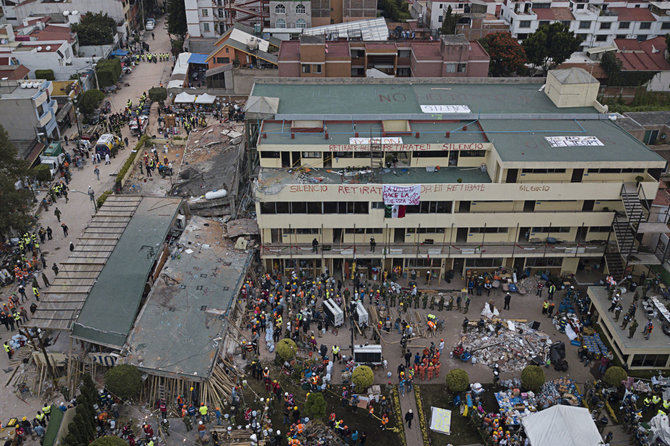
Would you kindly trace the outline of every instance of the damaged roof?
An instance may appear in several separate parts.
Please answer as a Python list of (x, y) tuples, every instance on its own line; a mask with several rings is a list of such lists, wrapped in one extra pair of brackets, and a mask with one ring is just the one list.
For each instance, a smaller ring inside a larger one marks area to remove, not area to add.
[(72, 337), (95, 344), (119, 349), (123, 346), (135, 320), (141, 302), (148, 277), (162, 251), (163, 244), (179, 211), (182, 202), (181, 198), (143, 197), (136, 209), (94, 284), (72, 329)]
[(240, 251), (233, 249), (234, 241), (223, 238), (223, 223), (194, 215), (178, 241), (178, 251), (172, 255), (163, 268), (129, 337), (127, 362), (153, 374), (176, 374), (194, 379), (208, 377), (215, 362), (226, 322), (226, 317), (240, 289), (254, 251)]

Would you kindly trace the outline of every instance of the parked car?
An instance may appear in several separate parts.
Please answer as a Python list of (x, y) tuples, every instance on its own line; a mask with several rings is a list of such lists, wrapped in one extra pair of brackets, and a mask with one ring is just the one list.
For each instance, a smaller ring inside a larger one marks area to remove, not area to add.
[(145, 24), (145, 28), (147, 31), (151, 31), (154, 30), (156, 23), (155, 19), (151, 18), (147, 19)]

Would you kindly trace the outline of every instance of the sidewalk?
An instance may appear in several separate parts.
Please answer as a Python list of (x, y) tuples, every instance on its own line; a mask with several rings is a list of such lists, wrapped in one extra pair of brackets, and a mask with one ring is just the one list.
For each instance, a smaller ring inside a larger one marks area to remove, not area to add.
[[(416, 399), (413, 387), (412, 390), (402, 395), (399, 396), (402, 415), (403, 419), (406, 442), (408, 446), (419, 446), (423, 444), (418, 411), (416, 403)], [(407, 424), (404, 420), (405, 414), (411, 409), (414, 415), (412, 422), (412, 427), (408, 428)]]

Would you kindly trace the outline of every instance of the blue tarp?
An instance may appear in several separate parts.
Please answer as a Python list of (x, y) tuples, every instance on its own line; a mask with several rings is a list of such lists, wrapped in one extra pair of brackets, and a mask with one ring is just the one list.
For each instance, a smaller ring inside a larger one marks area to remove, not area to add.
[(120, 49), (117, 49), (109, 53), (113, 56), (124, 56), (128, 55), (128, 51)]
[(192, 53), (188, 61), (189, 64), (207, 64), (206, 60), (208, 56), (207, 54), (193, 53)]

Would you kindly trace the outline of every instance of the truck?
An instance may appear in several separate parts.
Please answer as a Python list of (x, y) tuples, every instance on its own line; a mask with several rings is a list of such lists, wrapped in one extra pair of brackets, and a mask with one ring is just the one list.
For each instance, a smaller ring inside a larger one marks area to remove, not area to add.
[(66, 158), (61, 145), (60, 142), (52, 142), (44, 151), (40, 156), (40, 163), (49, 166), (50, 173), (52, 179), (58, 173), (60, 166), (64, 163)]

